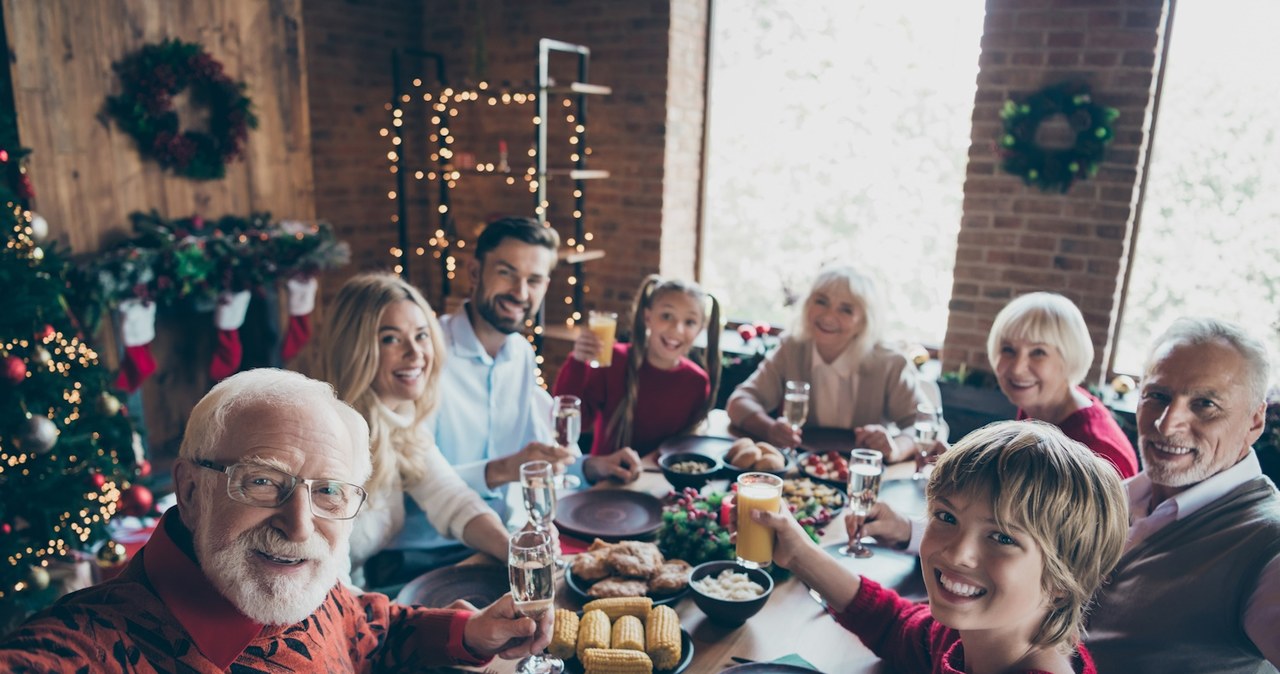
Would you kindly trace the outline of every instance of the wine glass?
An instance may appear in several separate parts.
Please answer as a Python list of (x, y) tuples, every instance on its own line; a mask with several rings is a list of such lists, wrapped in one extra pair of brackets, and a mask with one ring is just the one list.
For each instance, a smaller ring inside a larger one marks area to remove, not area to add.
[[(557, 477), (554, 472), (554, 468), (550, 462), (538, 460), (522, 463), (519, 469), (523, 500), (529, 519), (535, 530), (549, 532), (555, 516), (557, 499), (556, 490)], [(554, 554), (556, 566), (562, 568), (568, 564)]]
[(848, 500), (853, 513), (858, 520), (857, 527), (846, 548), (842, 549), (844, 555), (861, 558), (873, 557), (873, 552), (862, 544), (862, 529), (870, 509), (877, 500), (884, 469), (882, 453), (872, 450), (856, 449), (850, 454), (849, 465)]
[[(554, 431), (556, 444), (571, 450), (580, 456), (581, 452), (578, 443), (581, 434), (582, 414), (582, 402), (579, 397), (571, 395), (559, 395), (554, 398), (552, 408), (552, 427)], [(575, 489), (581, 485), (581, 481), (574, 475), (564, 475), (557, 479), (565, 489)]]
[[(783, 416), (794, 431), (799, 432), (805, 423), (808, 415), (810, 394), (810, 385), (808, 381), (794, 380), (786, 380), (785, 385), (783, 411)], [(794, 458), (796, 448), (787, 448), (787, 452)]]
[[(509, 575), (510, 587), (518, 614), (538, 621), (548, 612), (554, 609), (554, 545), (549, 531), (534, 529), (517, 532), (509, 541)], [(531, 655), (518, 663), (517, 674), (560, 674), (564, 669), (564, 663), (560, 659), (540, 653)]]
[(917, 452), (915, 462), (915, 470), (912, 476), (912, 480), (920, 480), (926, 478), (925, 467), (929, 462), (930, 454), (934, 447), (940, 430), (940, 425), (937, 411), (932, 405), (920, 404), (916, 409), (914, 428), (915, 443)]

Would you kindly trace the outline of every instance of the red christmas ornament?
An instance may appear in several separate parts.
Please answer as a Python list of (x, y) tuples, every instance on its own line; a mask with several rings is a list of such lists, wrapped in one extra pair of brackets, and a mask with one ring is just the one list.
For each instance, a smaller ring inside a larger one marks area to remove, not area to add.
[(154, 494), (147, 488), (140, 485), (134, 485), (122, 491), (119, 502), (118, 510), (122, 515), (137, 517), (141, 517), (151, 512), (154, 502)]
[(35, 193), (29, 175), (23, 174), (19, 181), (16, 191), (17, 195), (21, 198), (28, 201), (35, 198)]
[(106, 481), (106, 476), (99, 472), (97, 473), (93, 473), (90, 477), (90, 481), (96, 488), (101, 489), (105, 485)]
[(744, 342), (750, 342), (755, 336), (755, 331), (752, 326), (744, 324), (739, 326), (737, 330), (738, 333)]
[(138, 476), (142, 478), (150, 476), (152, 471), (152, 467), (150, 461), (143, 459), (137, 465)]
[(43, 341), (53, 336), (56, 331), (52, 325), (46, 324), (37, 334), (37, 338)]
[(9, 158), (9, 153), (5, 150), (0, 150), (0, 162), (7, 162)]
[(21, 383), (27, 374), (27, 368), (24, 360), (14, 355), (5, 356), (3, 370), (5, 379), (15, 385)]
[(755, 332), (757, 336), (763, 336), (770, 333), (771, 327), (769, 323), (765, 322), (758, 322), (754, 324)]
[(11, 525), (7, 522), (0, 525), (0, 534), (7, 535), (11, 533), (13, 529)]

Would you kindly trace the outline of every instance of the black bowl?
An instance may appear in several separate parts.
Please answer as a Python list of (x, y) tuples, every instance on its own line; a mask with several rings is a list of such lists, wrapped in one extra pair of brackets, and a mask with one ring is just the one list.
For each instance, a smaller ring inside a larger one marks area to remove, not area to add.
[[(670, 484), (678, 491), (688, 488), (700, 489), (719, 472), (723, 465), (720, 459), (702, 454), (690, 452), (682, 452), (664, 455), (659, 458), (658, 463), (664, 475)], [(690, 461), (699, 463), (706, 466), (706, 471), (699, 473), (682, 473), (674, 471), (671, 467), (677, 463)]]
[[(692, 570), (690, 577), (690, 590), (695, 603), (712, 621), (722, 625), (733, 627), (739, 626), (761, 610), (767, 602), (774, 588), (773, 578), (763, 569), (748, 569), (739, 565), (734, 561), (712, 561), (699, 565)], [(695, 586), (694, 582), (709, 576), (717, 576), (726, 570), (733, 570), (739, 573), (745, 573), (750, 579), (764, 588), (764, 592), (759, 597), (743, 600), (731, 600), (714, 597), (704, 593)]]

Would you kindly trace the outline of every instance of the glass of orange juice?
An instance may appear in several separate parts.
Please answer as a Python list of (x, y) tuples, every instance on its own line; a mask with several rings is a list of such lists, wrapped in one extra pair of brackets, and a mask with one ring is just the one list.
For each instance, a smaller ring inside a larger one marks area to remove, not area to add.
[(601, 351), (590, 364), (591, 368), (607, 367), (611, 366), (613, 349), (615, 341), (617, 322), (617, 316), (616, 312), (590, 310), (588, 318), (588, 327), (601, 343)]
[(737, 536), (736, 555), (738, 564), (747, 568), (760, 568), (769, 566), (772, 562), (774, 543), (774, 531), (752, 520), (750, 514), (752, 510), (781, 511), (783, 479), (770, 473), (747, 472), (737, 478), (738, 491), (736, 496), (737, 514)]

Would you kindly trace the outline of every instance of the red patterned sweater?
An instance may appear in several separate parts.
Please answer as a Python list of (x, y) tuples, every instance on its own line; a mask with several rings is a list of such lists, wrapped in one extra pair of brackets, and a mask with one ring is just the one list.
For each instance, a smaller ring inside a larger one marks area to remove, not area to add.
[[(831, 613), (841, 625), (855, 634), (894, 671), (940, 674), (963, 674), (965, 670), (964, 651), (959, 632), (933, 620), (927, 604), (907, 601), (892, 591), (863, 577), (859, 591), (845, 611)], [(1078, 674), (1098, 674), (1091, 657), (1081, 644), (1071, 663)], [(1038, 670), (1028, 670), (1023, 674), (1046, 674)]]
[(466, 651), (461, 638), (469, 613), (402, 606), (379, 594), (353, 595), (339, 584), (330, 591), (322, 605), (306, 620), (290, 626), (262, 626), (243, 615), (212, 586), (194, 561), (189, 535), (174, 507), (165, 516), (153, 537), (117, 579), (69, 595), (34, 617), (0, 641), (0, 671), (8, 673), (85, 673), (236, 672), (240, 673), (321, 672), (380, 672), (452, 664), (484, 664)]

